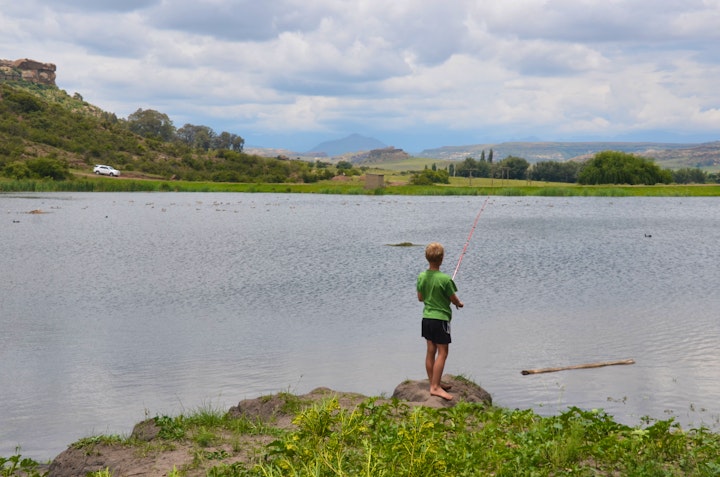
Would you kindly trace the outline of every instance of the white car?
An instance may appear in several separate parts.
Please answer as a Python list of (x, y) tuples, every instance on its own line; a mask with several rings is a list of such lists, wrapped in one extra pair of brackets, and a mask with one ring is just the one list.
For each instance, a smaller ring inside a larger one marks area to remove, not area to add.
[(94, 173), (100, 175), (100, 174), (105, 175), (107, 175), (115, 177), (120, 176), (120, 171), (119, 171), (114, 168), (110, 166), (104, 165), (96, 165), (93, 170)]

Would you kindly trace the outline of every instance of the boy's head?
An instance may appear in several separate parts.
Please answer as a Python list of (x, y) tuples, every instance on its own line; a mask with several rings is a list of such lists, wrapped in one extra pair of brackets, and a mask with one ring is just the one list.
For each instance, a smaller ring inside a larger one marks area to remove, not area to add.
[(443, 260), (444, 256), (444, 248), (439, 242), (433, 242), (428, 244), (425, 250), (425, 255), (428, 262), (434, 264), (441, 264)]

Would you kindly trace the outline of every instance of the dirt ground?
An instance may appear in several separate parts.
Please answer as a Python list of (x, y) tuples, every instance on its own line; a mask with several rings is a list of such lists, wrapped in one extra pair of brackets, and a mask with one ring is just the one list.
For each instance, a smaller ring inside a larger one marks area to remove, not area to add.
[[(199, 449), (197, 444), (189, 440), (175, 440), (168, 442), (158, 437), (159, 429), (154, 420), (150, 419), (135, 425), (130, 440), (136, 444), (99, 439), (89, 442), (85, 441), (83, 446), (71, 446), (55, 458), (48, 468), (48, 477), (76, 477), (108, 469), (113, 477), (166, 477), (176, 469), (188, 477), (205, 476), (209, 469), (222, 463), (251, 462), (264, 453), (267, 445), (276, 438), (266, 435), (243, 435), (238, 442), (236, 436), (234, 442)], [(318, 388), (305, 395), (293, 396), (283, 393), (242, 401), (227, 412), (232, 416), (246, 417), (253, 421), (258, 420), (271, 427), (288, 430), (293, 428), (292, 421), (296, 414), (283, 411), (294, 407), (287, 402), (300, 400), (303, 406), (335, 397), (343, 409), (352, 409), (369, 398), (364, 395), (334, 391), (327, 388)], [(396, 389), (392, 397), (411, 404), (432, 407), (449, 407), (460, 401), (492, 403), (490, 395), (480, 387), (468, 381), (450, 376), (444, 376), (442, 380), (453, 388), (449, 391), (456, 397), (450, 402), (429, 394), (428, 381), (404, 381)], [(379, 404), (390, 400), (377, 398)]]

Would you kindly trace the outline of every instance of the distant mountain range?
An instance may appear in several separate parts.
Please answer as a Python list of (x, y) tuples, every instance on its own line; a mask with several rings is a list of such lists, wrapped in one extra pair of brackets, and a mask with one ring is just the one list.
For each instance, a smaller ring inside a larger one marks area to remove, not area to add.
[(669, 168), (695, 167), (708, 168), (720, 166), (720, 141), (700, 144), (641, 142), (513, 142), (459, 146), (449, 146), (422, 151), (418, 156), (444, 160), (460, 161), (470, 156), (479, 160), (484, 150), (486, 158), (492, 149), (494, 162), (510, 156), (522, 157), (531, 163), (550, 161), (587, 160), (598, 152), (606, 150), (620, 151), (654, 159), (661, 166)]
[[(707, 169), (720, 167), (720, 141), (704, 143), (614, 142), (510, 142), (455, 146), (447, 146), (421, 151), (416, 157), (453, 161), (461, 161), (468, 157), (479, 159), (484, 151), (486, 159), (492, 149), (494, 162), (510, 156), (522, 157), (531, 163), (546, 161), (556, 161), (561, 162), (571, 160), (582, 161), (590, 158), (598, 152), (606, 150), (620, 151), (654, 159), (662, 167), (674, 169), (689, 167), (697, 167)], [(353, 134), (345, 138), (321, 143), (306, 153), (298, 153), (286, 150), (257, 148), (246, 148), (247, 152), (261, 155), (297, 157), (319, 157), (348, 158), (353, 161), (358, 153), (387, 149), (393, 149), (376, 139)]]

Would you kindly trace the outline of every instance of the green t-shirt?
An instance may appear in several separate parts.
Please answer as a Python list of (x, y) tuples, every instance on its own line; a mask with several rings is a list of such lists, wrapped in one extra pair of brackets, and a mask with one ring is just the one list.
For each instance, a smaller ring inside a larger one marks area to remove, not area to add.
[(416, 289), (422, 295), (424, 304), (423, 314), (423, 318), (428, 318), (449, 321), (452, 319), (452, 312), (450, 306), (450, 297), (457, 292), (457, 287), (451, 277), (442, 272), (434, 270), (425, 270), (418, 275)]

